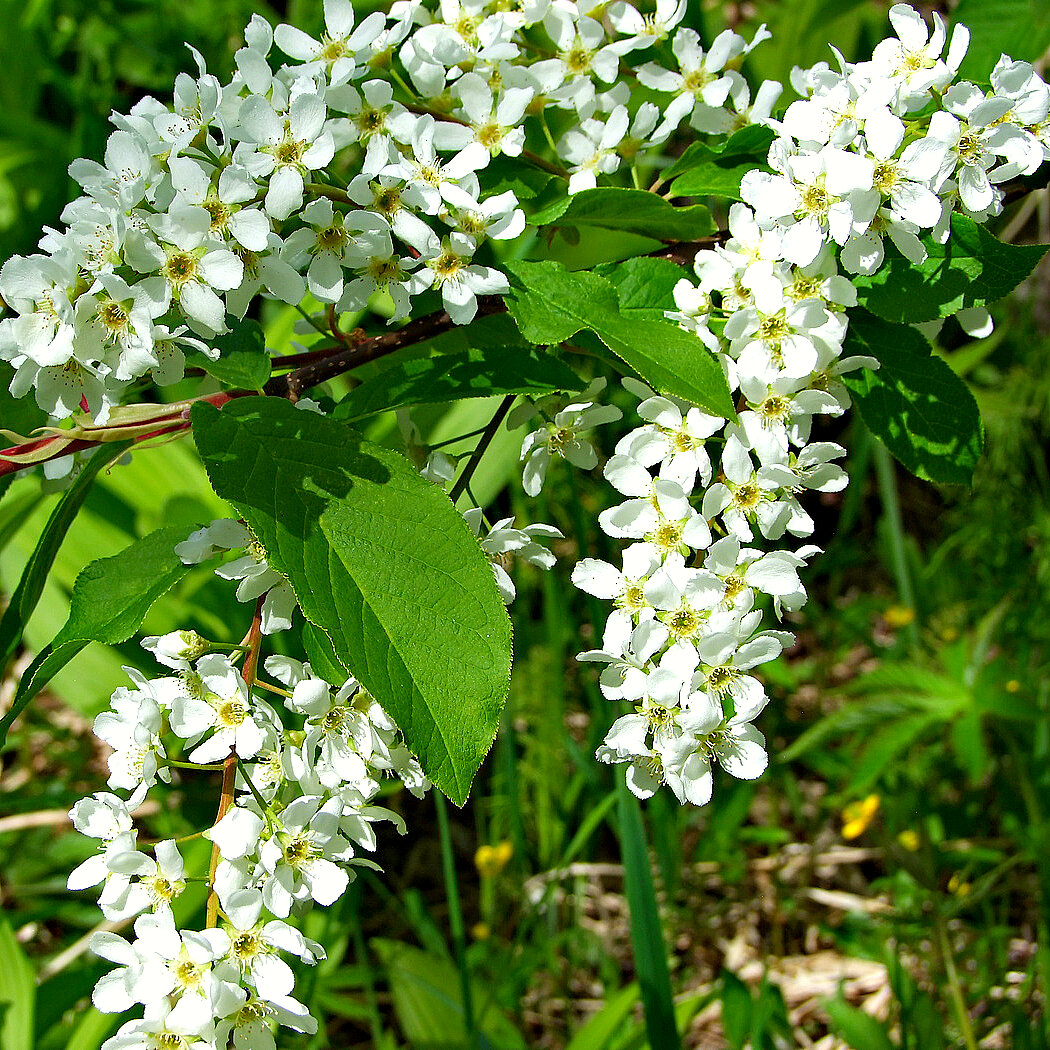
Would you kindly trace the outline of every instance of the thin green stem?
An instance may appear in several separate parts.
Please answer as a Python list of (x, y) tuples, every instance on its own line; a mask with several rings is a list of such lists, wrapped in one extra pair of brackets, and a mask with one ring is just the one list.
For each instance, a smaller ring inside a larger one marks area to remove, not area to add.
[(464, 433), (437, 443), (429, 444), (427, 447), (431, 450), (439, 449), (482, 434), (486, 428), (480, 427), (472, 431)]
[(506, 396), (497, 409), (486, 428), (468, 462), (454, 484), (448, 496), (454, 504), (467, 487), (480, 462), (508, 412), (517, 395), (512, 394)]
[(449, 922), (454, 954), (460, 978), (467, 1046), (472, 1050), (477, 1046), (476, 1026), (469, 972), (467, 968), (465, 932), (457, 880), (446, 801), (439, 791), (435, 790), (434, 796), (437, 815), (444, 876), (449, 913)]
[(203, 764), (171, 759), (164, 759), (162, 764), (171, 767), (187, 769), (197, 771), (223, 771), (225, 765), (221, 763), (213, 763)]
[(317, 321), (300, 305), (296, 303), (295, 308), (306, 321), (318, 332), (326, 336), (331, 334), (325, 325)]
[(393, 80), (405, 91), (407, 96), (413, 100), (417, 100), (419, 97), (412, 87), (404, 80), (393, 66), (390, 66), (388, 71)]
[(264, 813), (266, 813), (268, 806), (265, 800), (252, 781), (244, 762), (238, 755), (236, 760), (238, 769), (254, 798)]

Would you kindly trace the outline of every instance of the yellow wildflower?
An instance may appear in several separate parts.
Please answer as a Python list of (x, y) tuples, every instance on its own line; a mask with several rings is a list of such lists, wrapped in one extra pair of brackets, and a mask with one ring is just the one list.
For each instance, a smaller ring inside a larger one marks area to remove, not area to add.
[(842, 816), (843, 823), (842, 834), (843, 839), (851, 840), (860, 837), (870, 825), (880, 806), (880, 796), (876, 794), (871, 794), (864, 799), (850, 803), (843, 809)]

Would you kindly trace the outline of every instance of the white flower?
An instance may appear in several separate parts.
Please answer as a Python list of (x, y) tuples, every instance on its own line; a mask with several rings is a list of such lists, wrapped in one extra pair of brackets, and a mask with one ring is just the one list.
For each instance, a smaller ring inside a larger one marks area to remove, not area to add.
[(297, 604), (291, 585), (283, 575), (270, 568), (267, 562), (265, 549), (248, 527), (232, 519), (217, 519), (208, 526), (196, 531), (186, 540), (176, 546), (175, 553), (187, 564), (199, 563), (224, 551), (246, 548), (247, 554), (219, 567), (215, 571), (221, 578), (240, 581), (235, 596), (242, 602), (255, 601), (264, 594), (261, 629), (264, 635), (287, 629), (291, 626), (291, 614)]
[(603, 695), (610, 700), (638, 700), (645, 694), (649, 661), (667, 642), (670, 633), (662, 623), (654, 619), (644, 619), (635, 627), (625, 618), (611, 617), (603, 634), (602, 649), (590, 650), (576, 655), (578, 661), (603, 663), (607, 665), (600, 674), (599, 684)]
[(353, 6), (348, 0), (324, 0), (324, 18), (326, 31), (319, 42), (296, 27), (285, 24), (278, 25), (273, 34), (274, 41), (285, 54), (298, 60), (326, 68), (329, 82), (333, 85), (343, 84), (353, 76), (356, 68), (356, 55), (369, 47), (384, 28), (386, 20), (381, 12), (371, 12), (355, 30)]
[(520, 459), (524, 461), (523, 484), (527, 495), (536, 496), (542, 488), (551, 456), (561, 456), (580, 469), (591, 470), (597, 465), (597, 453), (591, 444), (580, 437), (581, 432), (606, 423), (618, 420), (622, 414), (615, 406), (602, 406), (588, 401), (568, 405), (556, 414), (551, 422), (527, 435), (522, 444)]
[(930, 33), (921, 15), (908, 4), (896, 4), (890, 9), (889, 18), (899, 38), (882, 40), (874, 50), (871, 64), (877, 75), (888, 76), (897, 81), (899, 103), (906, 111), (921, 107), (931, 90), (942, 91), (952, 80), (962, 61), (969, 43), (969, 32), (963, 24), (954, 28), (946, 59), (941, 58), (946, 38), (945, 22), (934, 12), (934, 31)]
[(684, 556), (672, 553), (660, 568), (654, 572), (644, 586), (644, 593), (647, 603), (657, 610), (657, 617), (668, 629), (670, 637), (676, 641), (695, 639), (703, 634), (710, 614), (722, 601), (725, 591), (725, 583), (704, 569), (686, 568)]
[(318, 301), (324, 303), (338, 303), (343, 291), (343, 269), (348, 262), (356, 232), (366, 231), (373, 235), (388, 232), (387, 220), (371, 212), (359, 211), (346, 215), (335, 211), (331, 201), (325, 197), (309, 202), (300, 214), (307, 225), (291, 234), (284, 245), (294, 264), (301, 267), (308, 258), (307, 288)]
[(415, 278), (422, 283), (424, 270), (428, 272), (430, 285), (441, 292), (443, 305), (455, 324), (467, 324), (475, 317), (477, 310), (477, 295), (509, 292), (509, 283), (505, 275), (496, 268), (471, 263), (476, 246), (473, 238), (454, 232), (439, 241), (434, 237), (420, 258), (422, 268)]
[(460, 114), (470, 125), (474, 140), (495, 156), (502, 154), (515, 157), (520, 155), (524, 146), (525, 132), (521, 122), (526, 109), (536, 93), (528, 87), (507, 86), (496, 97), (486, 81), (476, 72), (467, 72), (453, 84), (452, 91), (458, 102)]
[(224, 928), (228, 941), (226, 957), (249, 980), (262, 1000), (278, 1003), (294, 989), (294, 975), (290, 967), (276, 953), (282, 949), (311, 965), (327, 957), (321, 945), (304, 937), (300, 931), (280, 920), (263, 921), (261, 917), (263, 903), (261, 891), (244, 890), (225, 898), (223, 909), (229, 921)]
[(334, 142), (331, 132), (325, 128), (326, 106), (319, 94), (303, 93), (293, 98), (286, 112), (277, 112), (269, 100), (259, 95), (251, 95), (242, 103), (236, 135), (243, 140), (234, 153), (235, 161), (245, 167), (253, 177), (270, 179), (264, 204), (265, 212), (276, 220), (285, 219), (302, 206), (306, 173), (327, 166), (334, 154)]
[(162, 723), (161, 710), (146, 681), (131, 668), (124, 668), (139, 688), (134, 689), (118, 688), (111, 699), (112, 710), (98, 714), (93, 725), (94, 734), (114, 749), (108, 760), (110, 772), (109, 786), (133, 791), (142, 786), (148, 788), (159, 778), (166, 780), (171, 776), (162, 764), (165, 757), (165, 750), (160, 738)]
[[(448, 142), (448, 137), (455, 134), (451, 129), (467, 130), (460, 126), (444, 123), (440, 125), (430, 116), (419, 119), (413, 131), (408, 154), (384, 168), (380, 174), (401, 179), (418, 194), (427, 213), (436, 214), (449, 187), (454, 186), (466, 176), (486, 166), (491, 158), (488, 150), (478, 142), (463, 141), (468, 135), (457, 135), (454, 142)], [(459, 150), (452, 159), (444, 160), (438, 155), (437, 148), (455, 148)]]
[(280, 813), (281, 830), (262, 843), (259, 853), (260, 860), (267, 874), (262, 887), (264, 904), (273, 914), (282, 918), (287, 917), (295, 901), (312, 899), (321, 905), (330, 905), (342, 895), (350, 881), (347, 870), (329, 858), (333, 855), (349, 856), (350, 846), (337, 832), (342, 805), (337, 799), (322, 804), (322, 798), (304, 796), (291, 801)]
[(186, 739), (198, 738), (203, 734), (213, 731), (209, 737), (189, 754), (190, 761), (203, 764), (222, 761), (233, 751), (242, 759), (251, 758), (261, 750), (267, 739), (267, 723), (273, 724), (262, 702), (250, 700), (246, 683), (227, 658), (217, 654), (203, 656), (197, 663), (197, 673), (203, 686), (199, 693), (189, 691), (173, 700), (170, 722), (173, 732)]
[(538, 540), (549, 541), (565, 538), (563, 533), (555, 527), (541, 523), (533, 523), (522, 529), (513, 528), (514, 517), (498, 520), (484, 537), (480, 536), (483, 513), (480, 508), (471, 508), (464, 512), (463, 516), (474, 535), (479, 538), (481, 548), (491, 562), (497, 585), (506, 604), (510, 604), (516, 595), (515, 587), (503, 564), (512, 553), (526, 561), (543, 569), (549, 569), (555, 564), (555, 555)]
[(416, 283), (412, 272), (418, 265), (417, 260), (396, 254), (389, 232), (379, 231), (373, 233), (365, 232), (359, 235), (347, 250), (346, 259), (348, 266), (356, 270), (357, 276), (346, 284), (337, 310), (365, 310), (371, 296), (377, 292), (387, 292), (395, 307), (389, 319), (392, 323), (407, 317), (410, 311), (410, 291)]
[(626, 107), (618, 106), (604, 121), (592, 118), (581, 121), (579, 127), (569, 129), (558, 143), (558, 154), (570, 165), (571, 175), (568, 186), (568, 193), (574, 194), (582, 190), (595, 188), (598, 174), (610, 174), (619, 168), (622, 159), (618, 149), (628, 131), (630, 120)]
[(672, 50), (679, 64), (679, 72), (667, 70), (654, 63), (648, 63), (638, 68), (638, 78), (642, 84), (657, 91), (676, 94), (676, 101), (671, 105), (679, 120), (687, 114), (691, 114), (695, 105), (721, 106), (727, 99), (732, 83), (723, 71), (732, 59), (744, 53), (745, 43), (742, 37), (730, 30), (725, 30), (717, 36), (706, 55), (701, 45), (699, 35), (690, 28), (678, 28), (672, 42)]
[(602, 599), (613, 600), (618, 608), (629, 618), (637, 618), (643, 610), (650, 607), (645, 595), (645, 583), (659, 567), (662, 562), (661, 552), (652, 544), (634, 543), (624, 549), (622, 556), (622, 572), (607, 562), (590, 558), (581, 559), (572, 570), (572, 582), (576, 587)]

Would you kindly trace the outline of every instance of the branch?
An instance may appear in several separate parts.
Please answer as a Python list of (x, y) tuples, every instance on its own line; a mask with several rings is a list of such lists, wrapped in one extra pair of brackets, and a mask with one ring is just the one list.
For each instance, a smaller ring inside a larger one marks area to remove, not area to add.
[[(357, 345), (343, 349), (297, 368), (286, 375), (271, 378), (262, 389), (265, 394), (297, 400), (302, 392), (357, 367), (450, 330), (455, 326), (447, 312), (439, 311), (413, 321), (399, 329), (363, 339)], [(479, 299), (478, 317), (504, 312), (507, 306), (499, 296), (484, 296)]]

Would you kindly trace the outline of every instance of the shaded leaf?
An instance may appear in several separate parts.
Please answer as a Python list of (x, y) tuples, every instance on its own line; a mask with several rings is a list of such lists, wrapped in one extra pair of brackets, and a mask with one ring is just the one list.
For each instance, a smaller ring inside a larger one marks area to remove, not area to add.
[(271, 375), (271, 359), (266, 355), (264, 333), (258, 322), (248, 319), (233, 323), (231, 331), (210, 340), (212, 346), (220, 351), (220, 356), (214, 360), (201, 353), (187, 355), (187, 366), (202, 368), (225, 385), (240, 389), (259, 390)]
[(970, 484), (983, 444), (980, 413), (970, 390), (942, 359), (932, 356), (928, 342), (911, 326), (892, 324), (860, 309), (850, 312), (850, 322), (843, 353), (874, 356), (881, 364), (877, 371), (864, 370), (843, 377), (865, 423), (907, 469), (920, 478), (940, 483)]
[(463, 398), (513, 394), (528, 394), (536, 396), (559, 390), (580, 390), (584, 384), (567, 365), (551, 354), (525, 345), (496, 348), (475, 348), (459, 353), (451, 353), (399, 362), (354, 389), (339, 402), (332, 414), (335, 419), (351, 421), (404, 406), (454, 401)]

